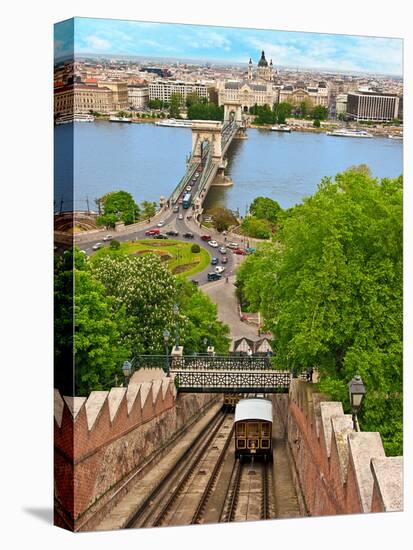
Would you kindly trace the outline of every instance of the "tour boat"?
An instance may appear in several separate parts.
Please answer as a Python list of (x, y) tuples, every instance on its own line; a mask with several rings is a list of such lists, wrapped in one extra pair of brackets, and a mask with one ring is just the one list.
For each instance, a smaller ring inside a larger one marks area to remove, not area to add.
[(403, 139), (403, 135), (399, 134), (400, 135), (394, 135), (390, 134), (389, 133), (388, 138), (397, 140), (401, 140)]
[(112, 122), (128, 123), (132, 123), (131, 118), (127, 117), (111, 116), (110, 115), (109, 121)]
[(364, 130), (356, 130), (342, 129), (338, 129), (340, 130), (335, 130), (331, 132), (327, 132), (327, 135), (339, 137), (343, 137), (364, 138), (371, 138), (374, 136), (373, 135)]
[(276, 125), (271, 127), (270, 129), (271, 131), (286, 132), (290, 133), (291, 132), (291, 128), (289, 126), (280, 124), (281, 125)]
[(76, 122), (93, 122), (95, 119), (93, 115), (88, 114), (84, 114), (78, 113), (80, 114), (76, 114), (64, 115), (56, 119), (56, 125), (58, 125)]
[(161, 126), (172, 127), (178, 127), (191, 128), (192, 126), (192, 122), (193, 121), (184, 119), (180, 120), (172, 119), (166, 119), (159, 121), (155, 122), (155, 125)]

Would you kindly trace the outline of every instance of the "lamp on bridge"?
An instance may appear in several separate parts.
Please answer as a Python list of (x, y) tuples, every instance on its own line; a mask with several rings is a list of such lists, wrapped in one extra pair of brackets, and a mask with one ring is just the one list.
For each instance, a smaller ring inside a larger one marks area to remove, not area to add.
[(166, 374), (169, 378), (170, 374), (169, 366), (168, 349), (168, 343), (170, 335), (170, 333), (168, 330), (164, 330), (163, 335), (165, 346), (165, 354), (166, 352), (165, 358), (166, 370)]
[(125, 379), (125, 383), (126, 387), (128, 385), (131, 372), (132, 365), (131, 364), (129, 361), (125, 361), (122, 368), (123, 374)]
[(352, 412), (353, 426), (356, 431), (360, 431), (358, 423), (357, 414), (362, 404), (365, 394), (365, 388), (362, 380), (359, 375), (355, 375), (352, 380), (348, 384), (350, 401)]

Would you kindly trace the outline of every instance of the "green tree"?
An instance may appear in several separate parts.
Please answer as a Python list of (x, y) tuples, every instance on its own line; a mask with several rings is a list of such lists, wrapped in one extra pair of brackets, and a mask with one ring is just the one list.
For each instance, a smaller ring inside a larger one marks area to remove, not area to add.
[(243, 234), (253, 238), (266, 239), (270, 238), (272, 233), (272, 226), (270, 222), (266, 220), (256, 218), (249, 216), (242, 221), (241, 228)]
[(191, 252), (194, 253), (198, 253), (200, 252), (200, 248), (199, 244), (195, 243), (191, 246)]
[(326, 120), (328, 115), (328, 108), (324, 106), (320, 105), (317, 105), (312, 111), (312, 117), (316, 120)]
[(155, 202), (145, 201), (147, 200), (141, 202), (141, 219), (147, 219), (151, 218), (155, 215), (156, 211), (156, 204)]
[(114, 297), (119, 308), (124, 307), (129, 319), (128, 338), (135, 351), (150, 353), (163, 353), (163, 332), (166, 328), (171, 329), (173, 318), (173, 306), (177, 299), (177, 294), (175, 278), (161, 262), (158, 256), (151, 254), (140, 256), (131, 256), (124, 254), (118, 256), (108, 255), (102, 256), (93, 263), (93, 274), (105, 286), (107, 294)]
[(131, 194), (124, 191), (117, 191), (108, 193), (96, 201), (100, 205), (103, 210), (103, 214), (97, 218), (98, 225), (104, 225), (112, 227), (115, 225), (116, 221), (122, 221), (126, 224), (131, 224), (138, 220), (140, 215), (140, 211), (139, 207), (135, 202)]
[(169, 108), (169, 114), (171, 118), (179, 118), (180, 116), (180, 112), (183, 100), (181, 94), (177, 93), (172, 93)]
[(107, 296), (103, 285), (94, 279), (89, 271), (74, 269), (74, 358), (76, 395), (88, 395), (90, 391), (108, 389), (115, 384), (115, 378), (117, 374), (121, 377), (122, 373), (121, 368), (124, 361), (130, 357), (130, 349), (127, 342), (122, 336), (124, 326), (127, 322), (124, 308), (115, 308), (114, 299)]
[(238, 272), (238, 284), (253, 308), (264, 314), (266, 326), (274, 335), (277, 365), (284, 368), (318, 366), (321, 376), (320, 390), (329, 392), (333, 399), (343, 399), (346, 404), (347, 382), (358, 372), (362, 377), (368, 391), (360, 417), (361, 429), (381, 432), (387, 454), (398, 454), (402, 452), (402, 184), (402, 178), (375, 180), (362, 168), (354, 167), (332, 179), (325, 178), (314, 195), (289, 211), (283, 218), (282, 227), (277, 236), (278, 241), (260, 249), (243, 263)]
[(290, 103), (286, 102), (282, 102), (275, 106), (275, 110), (277, 121), (280, 124), (285, 124), (286, 120), (286, 118), (291, 116), (292, 109), (292, 105)]
[(277, 223), (279, 215), (282, 210), (278, 202), (270, 198), (266, 197), (256, 197), (251, 204), (249, 208), (251, 215), (259, 219), (263, 220), (267, 220), (273, 224)]
[(212, 219), (213, 226), (220, 232), (227, 230), (232, 226), (237, 225), (238, 223), (237, 219), (234, 215), (231, 210), (221, 207), (217, 207), (210, 209), (207, 213)]
[(117, 240), (112, 240), (110, 243), (110, 249), (115, 250), (119, 250), (121, 245), (119, 241)]
[(321, 124), (320, 125), (320, 120), (318, 119), (314, 119), (313, 124), (314, 127), (320, 128)]

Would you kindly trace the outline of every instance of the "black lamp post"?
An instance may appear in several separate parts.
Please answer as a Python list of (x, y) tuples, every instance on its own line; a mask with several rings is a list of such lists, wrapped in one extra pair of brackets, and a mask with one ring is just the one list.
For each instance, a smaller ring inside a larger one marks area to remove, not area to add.
[(127, 386), (129, 382), (129, 378), (131, 373), (131, 368), (132, 366), (130, 362), (129, 361), (125, 361), (123, 365), (122, 369), (125, 379), (125, 385)]
[(175, 319), (175, 349), (178, 350), (179, 346), (179, 321), (178, 323), (179, 308), (177, 304), (174, 304), (173, 309), (173, 311)]
[(358, 423), (357, 414), (362, 404), (364, 397), (365, 393), (365, 388), (362, 380), (359, 375), (355, 375), (352, 380), (348, 383), (350, 403), (351, 404), (353, 425), (355, 431), (360, 431)]
[(166, 329), (163, 333), (164, 340), (165, 346), (165, 357), (166, 371), (166, 375), (169, 376), (170, 376), (169, 364), (168, 353), (168, 343), (170, 335), (170, 332), (167, 330)]

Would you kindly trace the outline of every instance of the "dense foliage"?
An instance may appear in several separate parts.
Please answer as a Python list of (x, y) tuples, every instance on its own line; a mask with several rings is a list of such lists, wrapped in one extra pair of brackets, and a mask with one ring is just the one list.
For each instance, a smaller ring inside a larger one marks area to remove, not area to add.
[(387, 454), (401, 454), (402, 450), (402, 178), (374, 180), (365, 167), (353, 168), (332, 179), (325, 178), (314, 195), (285, 214), (275, 243), (263, 246), (242, 265), (238, 273), (239, 289), (255, 310), (262, 310), (267, 329), (273, 332), (277, 364), (283, 367), (319, 367), (321, 375), (320, 389), (348, 404), (347, 383), (357, 372), (362, 376), (367, 392), (360, 418), (362, 429), (381, 432)]
[(256, 197), (249, 207), (249, 215), (242, 221), (241, 228), (242, 233), (250, 237), (264, 239), (270, 238), (277, 226), (280, 214), (283, 211), (277, 201), (267, 197)]
[[(227, 352), (229, 347), (228, 327), (217, 320), (217, 308), (206, 295), (184, 278), (173, 277), (157, 256), (150, 254), (135, 256), (120, 253), (104, 255), (92, 262), (76, 248), (74, 256), (69, 252), (56, 260), (55, 279), (55, 296), (56, 386), (66, 395), (86, 395), (93, 390), (108, 389), (121, 380), (123, 362), (137, 353), (164, 354), (164, 342), (163, 333), (166, 328), (171, 334), (170, 347), (175, 341), (175, 336), (179, 336), (179, 343), (184, 346), (185, 353), (197, 353), (206, 351), (205, 338), (219, 353)], [(73, 352), (74, 358), (75, 376), (73, 378)]]
[(191, 120), (212, 120), (223, 121), (224, 117), (224, 106), (218, 107), (216, 104), (205, 99), (200, 99), (196, 94), (192, 94), (187, 97), (187, 118)]
[(117, 221), (122, 221), (126, 224), (131, 224), (138, 220), (140, 216), (140, 211), (139, 207), (135, 202), (131, 194), (125, 191), (118, 191), (114, 192), (109, 192), (96, 201), (103, 210), (103, 214), (97, 217), (97, 221), (98, 225), (104, 225), (109, 227), (113, 227)]
[(249, 216), (244, 218), (241, 224), (241, 230), (242, 234), (246, 235), (253, 238), (264, 239), (270, 239), (272, 232), (272, 227), (271, 223), (266, 220), (256, 218), (252, 216)]
[(238, 223), (237, 219), (231, 210), (223, 207), (215, 207), (208, 210), (206, 214), (212, 218), (213, 226), (220, 232), (227, 230), (232, 226), (237, 225)]

